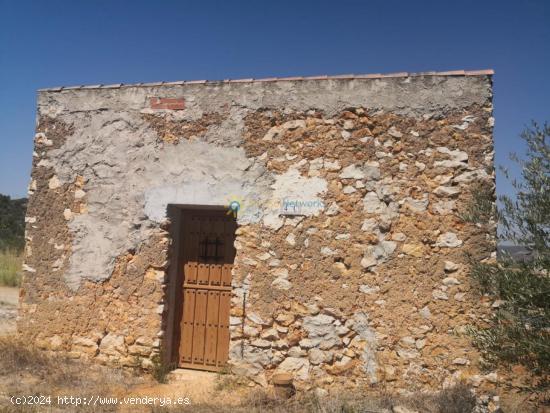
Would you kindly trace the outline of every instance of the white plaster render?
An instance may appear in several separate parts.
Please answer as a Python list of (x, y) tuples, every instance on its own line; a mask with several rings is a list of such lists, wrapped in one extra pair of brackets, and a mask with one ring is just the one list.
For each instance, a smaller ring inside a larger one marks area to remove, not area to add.
[[(260, 221), (264, 216), (266, 225), (279, 219), (279, 206), (286, 199), (322, 204), (318, 195), (326, 190), (326, 182), (319, 178), (302, 178), (295, 169), (276, 178), (264, 168), (263, 164), (247, 158), (243, 148), (220, 146), (201, 141), (182, 140), (178, 145), (159, 145), (155, 134), (137, 114), (105, 111), (97, 113), (92, 117), (83, 116), (59, 117), (64, 120), (75, 122), (76, 131), (60, 149), (51, 151), (50, 160), (61, 182), (72, 182), (78, 174), (85, 177), (88, 208), (87, 214), (75, 215), (69, 224), (73, 237), (73, 247), (69, 268), (64, 277), (71, 288), (77, 289), (82, 278), (97, 281), (106, 279), (110, 276), (117, 256), (147, 240), (155, 227), (165, 219), (168, 204), (226, 206), (233, 199), (244, 200), (248, 207), (243, 208), (238, 218), (240, 224)], [(306, 215), (317, 213), (320, 208), (303, 208)]]

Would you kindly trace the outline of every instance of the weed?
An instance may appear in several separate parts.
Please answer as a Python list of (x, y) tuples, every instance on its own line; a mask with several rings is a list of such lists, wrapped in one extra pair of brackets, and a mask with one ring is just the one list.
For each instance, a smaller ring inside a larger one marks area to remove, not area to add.
[(0, 250), (0, 285), (15, 287), (20, 285), (21, 274), (21, 270), (23, 259), (23, 255), (12, 250)]
[(476, 398), (470, 387), (461, 383), (443, 390), (436, 396), (436, 403), (438, 407), (438, 411), (441, 413), (471, 413), (476, 405)]
[(159, 354), (155, 354), (151, 359), (153, 364), (152, 374), (155, 379), (158, 383), (166, 383), (168, 374), (177, 367), (174, 363), (168, 363), (164, 362)]

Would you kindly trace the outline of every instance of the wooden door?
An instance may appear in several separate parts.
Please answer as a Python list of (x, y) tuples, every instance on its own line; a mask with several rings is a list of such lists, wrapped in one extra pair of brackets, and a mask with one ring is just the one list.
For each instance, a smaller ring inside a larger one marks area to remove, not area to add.
[(236, 225), (235, 218), (224, 211), (191, 211), (183, 212), (182, 239), (182, 258), (180, 265), (183, 280), (178, 365), (182, 367), (216, 371), (224, 367), (228, 359), (229, 343), (229, 326), (231, 291), (231, 275), (235, 254), (234, 242)]

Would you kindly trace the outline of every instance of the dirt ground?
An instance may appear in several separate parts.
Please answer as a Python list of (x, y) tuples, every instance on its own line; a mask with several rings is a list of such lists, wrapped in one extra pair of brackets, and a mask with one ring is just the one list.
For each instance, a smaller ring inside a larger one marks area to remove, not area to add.
[[(15, 368), (14, 374), (0, 375), (0, 389), (11, 390), (11, 394), (15, 393), (23, 395), (26, 390), (31, 394), (36, 394), (37, 390), (48, 391), (48, 395), (56, 396), (65, 395), (81, 396), (85, 393), (89, 395), (96, 390), (99, 397), (142, 397), (146, 396), (172, 399), (187, 398), (194, 404), (209, 403), (213, 402), (230, 405), (238, 403), (243, 390), (247, 390), (246, 386), (238, 391), (223, 391), (228, 385), (227, 380), (218, 374), (206, 372), (187, 370), (177, 370), (167, 375), (167, 383), (159, 383), (150, 377), (142, 378), (137, 378), (130, 376), (113, 377), (108, 369), (92, 368), (87, 374), (86, 384), (90, 385), (90, 389), (77, 391), (78, 386), (71, 385), (71, 380), (52, 383), (50, 389), (46, 383), (50, 380), (40, 380), (40, 369), (49, 374), (49, 364), (46, 360), (46, 367), (38, 355), (38, 359), (35, 372), (24, 369)], [(0, 286), (0, 337), (17, 343), (14, 335), (16, 331), (16, 322), (19, 288)], [(121, 405), (119, 411), (150, 411), (131, 405)], [(0, 400), (7, 396), (0, 390)], [(97, 385), (102, 383), (107, 384), (107, 389)], [(72, 376), (73, 370), (62, 374)], [(36, 361), (26, 360), (30, 366)], [(43, 381), (37, 387), (37, 380)], [(0, 403), (0, 412), (3, 412), (1, 406), (5, 403)], [(22, 365), (28, 364), (23, 361)]]
[(8, 287), (0, 286), (0, 336), (13, 333), (15, 332), (15, 323), (16, 319), (19, 289), (15, 287)]

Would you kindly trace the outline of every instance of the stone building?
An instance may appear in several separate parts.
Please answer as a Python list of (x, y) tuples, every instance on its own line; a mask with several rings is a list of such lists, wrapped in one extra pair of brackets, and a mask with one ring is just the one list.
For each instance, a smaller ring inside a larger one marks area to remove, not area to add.
[(434, 73), (184, 82), (66, 87), (38, 91), (38, 114), (26, 230), (26, 258), (20, 302), (19, 332), (43, 348), (103, 363), (152, 369), (156, 363), (206, 370), (228, 368), (265, 385), (274, 371), (290, 371), (298, 383), (336, 384), (387, 383), (397, 388), (434, 388), (460, 377), (486, 380), (479, 370), (479, 358), (463, 330), (485, 319), (490, 305), (478, 296), (468, 280), (468, 253), (478, 261), (495, 257), (495, 227), (470, 224), (463, 219), (474, 191), (494, 188), (492, 94), (492, 71)]

